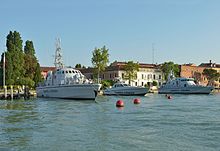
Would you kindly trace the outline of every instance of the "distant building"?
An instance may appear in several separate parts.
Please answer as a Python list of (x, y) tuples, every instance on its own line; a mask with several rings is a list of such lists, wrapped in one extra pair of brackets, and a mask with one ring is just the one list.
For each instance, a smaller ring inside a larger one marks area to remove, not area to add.
[[(138, 86), (152, 85), (153, 81), (156, 81), (160, 87), (161, 83), (162, 85), (162, 71), (160, 70), (158, 65), (152, 64), (139, 63), (139, 70), (137, 73), (137, 79), (131, 82), (131, 85)], [(108, 66), (104, 72), (100, 74), (100, 78), (103, 80), (113, 80), (116, 78), (122, 78), (124, 81), (124, 77), (126, 73), (126, 72), (124, 68), (126, 64), (126, 62), (119, 62), (115, 61), (109, 66)], [(79, 70), (89, 79), (93, 79), (93, 68), (84, 68)], [(124, 82), (128, 83), (128, 79)]]
[(208, 84), (208, 81), (206, 77), (202, 74), (204, 69), (207, 67), (203, 67), (197, 66), (194, 64), (182, 64), (184, 65), (180, 65), (180, 77), (190, 78), (194, 78), (196, 82), (200, 84), (205, 86), (206, 85)]
[[(207, 80), (206, 76), (203, 75), (203, 70), (208, 68), (209, 69), (213, 69), (220, 73), (220, 64), (213, 63), (210, 59), (209, 63), (202, 63), (198, 66), (197, 66), (194, 64), (186, 64), (180, 65), (180, 77), (193, 78), (197, 81), (195, 82), (197, 82), (202, 85), (206, 85), (208, 84), (208, 80)], [(215, 82), (214, 86), (219, 87), (219, 79), (216, 81)]]
[(52, 71), (56, 69), (55, 67), (40, 67), (41, 72), (41, 76), (42, 75), (44, 79), (46, 78), (47, 74), (48, 71)]

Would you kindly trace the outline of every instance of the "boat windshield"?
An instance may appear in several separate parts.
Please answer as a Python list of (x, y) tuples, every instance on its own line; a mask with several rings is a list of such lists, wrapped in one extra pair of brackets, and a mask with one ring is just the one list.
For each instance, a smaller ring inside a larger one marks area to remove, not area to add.
[(194, 79), (189, 79), (191, 78), (187, 79), (181, 79), (181, 81), (194, 81)]
[(130, 86), (127, 84), (121, 84), (125, 87)]
[(120, 84), (116, 84), (112, 87), (126, 87), (130, 85), (124, 83), (122, 83), (124, 84), (118, 83)]

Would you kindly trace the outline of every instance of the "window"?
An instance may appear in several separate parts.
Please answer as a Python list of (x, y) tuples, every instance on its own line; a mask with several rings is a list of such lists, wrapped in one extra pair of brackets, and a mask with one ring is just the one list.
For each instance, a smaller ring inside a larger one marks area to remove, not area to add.
[(122, 73), (122, 78), (124, 78), (124, 73)]
[(112, 76), (110, 73), (110, 78), (111, 80)]
[(161, 79), (161, 75), (159, 75), (159, 79)]
[(156, 75), (153, 75), (153, 79), (155, 80), (156, 79)]
[(105, 77), (103, 73), (103, 75), (103, 80)]
[(115, 77), (117, 77), (117, 74), (115, 72)]
[(144, 86), (144, 82), (142, 82), (142, 86)]
[(144, 79), (144, 74), (142, 74), (142, 79)]

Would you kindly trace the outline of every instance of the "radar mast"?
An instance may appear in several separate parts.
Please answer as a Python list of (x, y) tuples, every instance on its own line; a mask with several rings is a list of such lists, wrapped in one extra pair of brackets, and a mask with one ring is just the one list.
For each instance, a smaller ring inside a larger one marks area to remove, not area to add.
[(56, 45), (55, 58), (54, 64), (56, 68), (63, 68), (64, 66), (62, 57), (61, 46), (61, 42), (60, 38), (57, 38), (56, 40), (55, 47)]

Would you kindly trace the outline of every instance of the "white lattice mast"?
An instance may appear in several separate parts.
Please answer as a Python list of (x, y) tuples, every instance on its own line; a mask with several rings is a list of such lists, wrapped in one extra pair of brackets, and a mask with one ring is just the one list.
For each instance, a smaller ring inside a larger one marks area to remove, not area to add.
[(56, 68), (60, 68), (64, 67), (64, 66), (62, 58), (61, 46), (61, 42), (60, 38), (57, 38), (56, 41), (55, 46), (56, 44), (55, 58), (54, 64)]
[(152, 43), (152, 64), (154, 64), (154, 51), (155, 53), (154, 43)]

